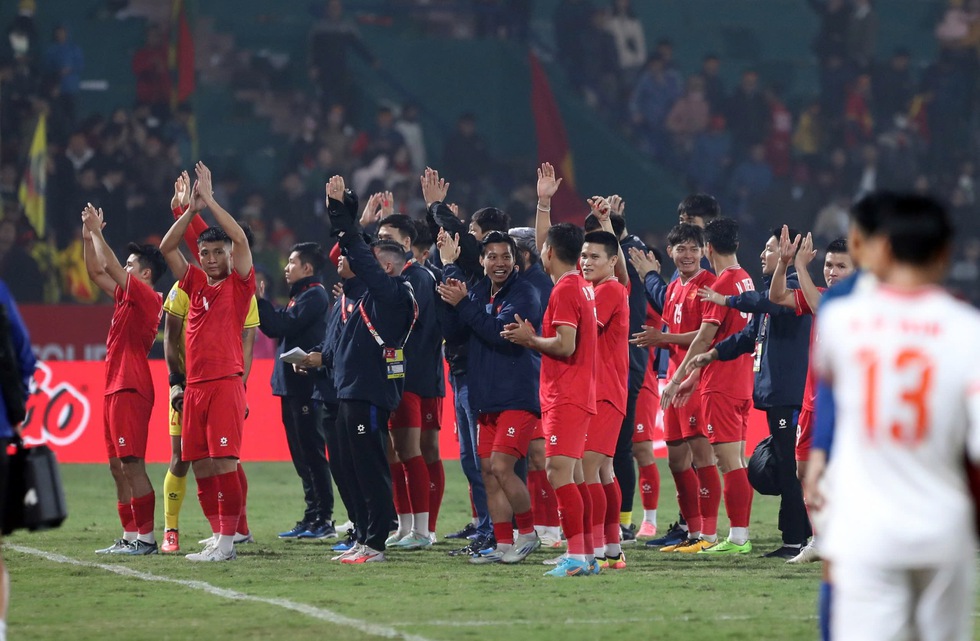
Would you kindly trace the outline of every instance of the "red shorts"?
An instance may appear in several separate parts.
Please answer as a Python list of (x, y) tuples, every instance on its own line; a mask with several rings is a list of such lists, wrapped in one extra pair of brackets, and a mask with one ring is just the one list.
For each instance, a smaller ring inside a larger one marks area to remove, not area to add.
[(656, 377), (656, 372), (648, 371), (643, 384), (637, 398), (635, 425), (632, 440), (634, 442), (652, 441), (658, 416), (660, 399), (659, 386), (659, 381)]
[(624, 413), (615, 408), (613, 404), (607, 401), (596, 401), (597, 414), (592, 417), (586, 437), (586, 444), (584, 448), (588, 451), (610, 456), (614, 456), (619, 435), (625, 417)]
[(240, 376), (221, 379), (188, 385), (185, 390), (182, 433), (182, 461), (193, 461), (208, 458), (239, 458), (246, 407), (245, 389)]
[(560, 456), (581, 459), (584, 455), (586, 436), (590, 423), (595, 415), (582, 407), (571, 405), (558, 405), (542, 413), (542, 430), (545, 437), (545, 457)]
[(812, 444), (812, 433), (813, 411), (804, 407), (799, 414), (797, 430), (797, 435), (795, 451), (795, 457), (797, 461), (808, 461), (810, 451)]
[(749, 411), (752, 403), (751, 399), (736, 399), (720, 393), (705, 393), (702, 398), (702, 408), (709, 441), (714, 444), (745, 441), (747, 432)]
[(496, 452), (520, 458), (524, 458), (527, 454), (528, 447), (534, 427), (539, 418), (532, 413), (522, 410), (508, 410), (500, 412), (479, 414), (478, 419), (478, 454), (481, 459), (489, 459), (492, 453)]
[(690, 438), (707, 436), (701, 398), (697, 390), (691, 396), (687, 404), (681, 407), (675, 407), (671, 404), (664, 412), (664, 439), (666, 443), (676, 443)]
[(544, 438), (544, 436), (541, 419), (538, 419), (535, 424), (533, 428), (531, 436), (531, 440), (542, 439)]
[(389, 419), (389, 429), (418, 428), (425, 430), (439, 430), (442, 412), (442, 398), (424, 398), (414, 393), (404, 392), (398, 406)]
[(107, 453), (110, 458), (119, 458), (128, 457), (145, 458), (149, 423), (154, 403), (132, 390), (124, 390), (108, 394), (104, 398), (104, 434)]

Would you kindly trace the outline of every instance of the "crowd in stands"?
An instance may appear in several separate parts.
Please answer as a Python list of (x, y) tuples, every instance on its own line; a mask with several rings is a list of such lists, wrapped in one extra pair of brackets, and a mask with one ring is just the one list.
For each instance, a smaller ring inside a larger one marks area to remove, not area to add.
[[(795, 106), (779, 85), (747, 67), (734, 87), (728, 87), (722, 73), (731, 62), (706, 51), (698, 74), (682, 75), (669, 37), (647, 38), (650, 28), (634, 15), (631, 0), (561, 0), (554, 13), (555, 57), (585, 101), (651, 157), (674, 171), (690, 190), (716, 194), (724, 209), (749, 229), (767, 230), (775, 218), (815, 232), (822, 243), (843, 233), (849, 203), (875, 189), (909, 186), (947, 200), (962, 231), (952, 278), (964, 295), (980, 301), (980, 227), (976, 212), (975, 117), (980, 11), (976, 2), (953, 2), (935, 29), (940, 55), (931, 65), (916, 65), (908, 50), (898, 49), (884, 60), (875, 59), (877, 12), (886, 10), (864, 0), (809, 0), (820, 26), (811, 48), (819, 67), (820, 94)], [(170, 197), (172, 176), (191, 163), (195, 123), (190, 106), (172, 106), (168, 38), (160, 25), (147, 21), (146, 42), (131, 59), (136, 83), (135, 104), (123, 99), (111, 115), (77, 113), (76, 100), (85, 57), (65, 26), (56, 28), (47, 43), (33, 22), (33, 1), (23, 0), (19, 14), (7, 27), (0, 62), (0, 198), (0, 277), (17, 272), (11, 282), (18, 300), (92, 302), (99, 294), (85, 283), (77, 215), (88, 201), (125, 223), (112, 226), (110, 243), (160, 236), (165, 222), (156, 214)], [(339, 0), (330, 0), (310, 33), (309, 85), (284, 88), (277, 71), (245, 52), (228, 58), (230, 91), (258, 106), (274, 99), (285, 103), (289, 122), (282, 172), (272, 190), (256, 187), (237, 171), (226, 171), (216, 189), (234, 213), (251, 224), (256, 237), (256, 263), (278, 286), (284, 252), (299, 238), (325, 238), (322, 184), (332, 174), (348, 174), (359, 194), (391, 191), (396, 210), (420, 217), (417, 178), (428, 163), (452, 169), (453, 191), (464, 214), (487, 202), (499, 203), (518, 224), (533, 217), (534, 188), (491, 154), (474, 115), (462, 114), (441, 150), (426, 149), (418, 104), (359, 104), (346, 72), (351, 54), (379, 65)], [(37, 239), (18, 204), (17, 189), (38, 114), (46, 113), (48, 130), (47, 233)], [(481, 0), (470, 22), (470, 36), (527, 39), (530, 3)], [(430, 7), (425, 14), (430, 30), (440, 14)], [(418, 3), (400, 4), (411, 20)], [(332, 81), (324, 81), (324, 68), (333, 69)]]

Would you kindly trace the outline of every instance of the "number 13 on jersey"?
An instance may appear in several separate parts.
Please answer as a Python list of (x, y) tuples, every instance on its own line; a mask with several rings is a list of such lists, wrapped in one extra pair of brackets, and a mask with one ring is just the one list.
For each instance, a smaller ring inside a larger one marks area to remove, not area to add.
[[(905, 348), (893, 355), (889, 354), (884, 356), (871, 349), (862, 349), (857, 354), (857, 366), (861, 368), (865, 386), (863, 397), (866, 429), (871, 440), (890, 439), (896, 443), (911, 446), (919, 445), (927, 435), (931, 419), (930, 398), (934, 381), (934, 365), (929, 355), (915, 348)], [(881, 424), (883, 407), (894, 417), (890, 424)], [(890, 375), (883, 376), (883, 367)]]

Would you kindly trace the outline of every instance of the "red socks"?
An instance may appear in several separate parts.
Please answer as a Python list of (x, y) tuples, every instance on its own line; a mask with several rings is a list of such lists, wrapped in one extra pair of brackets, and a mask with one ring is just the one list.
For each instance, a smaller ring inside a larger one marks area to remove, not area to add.
[(557, 496), (549, 481), (545, 470), (528, 471), (528, 487), (531, 499), (535, 525), (547, 527), (558, 527), (560, 523), (558, 512), (558, 501)]
[(242, 499), (241, 514), (236, 530), (236, 533), (248, 534), (250, 532), (247, 519), (247, 504), (248, 482), (242, 466), (239, 464), (237, 468), (237, 474), (241, 490)]
[(583, 537), (583, 546), (586, 551), (585, 553), (590, 556), (594, 554), (593, 529), (592, 507), (591, 496), (588, 487), (584, 482), (576, 485), (582, 501), (583, 507), (582, 519)]
[(527, 510), (529, 511), (514, 515), (519, 535), (534, 533), (534, 518), (532, 510)]
[(198, 493), (198, 497), (203, 512), (211, 527), (211, 531), (216, 533), (220, 531), (219, 518), (218, 495), (218, 488), (216, 478), (212, 476), (203, 478), (197, 476)]
[[(717, 466), (711, 466), (698, 469), (697, 476), (701, 486), (700, 507), (702, 518), (702, 533), (707, 536), (717, 535), (717, 521), (721, 498), (721, 483)], [(726, 480), (726, 490), (728, 484)]]
[(445, 488), (445, 474), (442, 460), (438, 460), (427, 464), (427, 469), (429, 477), (429, 532), (436, 532), (436, 526)]
[(214, 476), (216, 482), (219, 531), (221, 535), (234, 537), (241, 515), (243, 503), (242, 490), (237, 470)]
[(753, 491), (747, 476), (747, 471), (744, 467), (729, 472), (724, 475), (725, 486), (724, 491), (726, 510), (732, 527), (748, 528), (749, 524), (753, 495)]
[(396, 514), (412, 514), (406, 479), (405, 467), (402, 463), (396, 462), (389, 465), (392, 479), (393, 501)]
[(620, 543), (620, 517), (619, 510), (622, 500), (621, 488), (615, 479), (613, 482), (602, 486), (605, 495), (606, 505), (606, 511), (604, 524), (605, 542), (607, 545)]
[(584, 507), (581, 495), (575, 483), (569, 483), (554, 490), (559, 507), (559, 514), (561, 525), (567, 540), (567, 549), (569, 554), (575, 554), (584, 555), (593, 553), (591, 549), (587, 551), (583, 534), (583, 517)]
[(509, 521), (504, 522), (494, 522), (493, 525), (494, 536), (498, 544), (508, 544), (512, 545), (514, 543), (513, 532), (513, 524)]
[(698, 475), (692, 467), (680, 472), (673, 472), (677, 493), (677, 498), (680, 510), (688, 525), (689, 532), (702, 532), (702, 514), (699, 504), (699, 498), (700, 492)]
[(137, 520), (134, 514), (134, 508), (132, 502), (128, 503), (117, 502), (117, 510), (122, 527), (124, 532), (138, 532), (137, 527)]
[(140, 535), (152, 534), (154, 527), (155, 493), (151, 490), (149, 493), (141, 497), (133, 498), (131, 504), (131, 514), (135, 521), (135, 527)]
[(660, 487), (660, 476), (656, 463), (639, 467), (639, 486), (642, 504), (644, 510), (656, 510), (658, 506)]
[(590, 497), (592, 513), (592, 535), (594, 549), (603, 548), (605, 544), (605, 524), (607, 516), (606, 494), (601, 483), (589, 483), (587, 487)]
[(410, 509), (407, 513), (416, 514), (429, 512), (430, 481), (427, 467), (424, 458), (420, 455), (403, 462), (410, 504)]

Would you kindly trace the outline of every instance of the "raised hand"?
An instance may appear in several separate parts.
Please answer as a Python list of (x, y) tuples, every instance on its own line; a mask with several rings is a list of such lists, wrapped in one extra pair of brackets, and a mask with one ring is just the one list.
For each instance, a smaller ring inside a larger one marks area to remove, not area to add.
[(515, 323), (506, 324), (500, 336), (513, 343), (526, 347), (530, 347), (535, 336), (535, 332), (533, 327), (528, 321), (523, 319), (517, 314), (515, 314)]
[(622, 197), (617, 194), (607, 197), (607, 199), (610, 205), (612, 213), (624, 216), (625, 206), (625, 202)]
[(260, 299), (265, 299), (266, 287), (266, 281), (257, 279), (255, 296)]
[(200, 197), (205, 203), (209, 203), (213, 194), (213, 188), (211, 171), (203, 162), (199, 161), (195, 166), (195, 170), (197, 177), (197, 191)]
[(720, 306), (726, 306), (727, 300), (725, 296), (707, 287), (703, 287), (698, 290), (698, 293), (700, 300), (710, 302)]
[(382, 217), (386, 217), (395, 213), (394, 206), (394, 197), (393, 192), (389, 191), (382, 192), (381, 209), (380, 214)]
[(779, 260), (785, 265), (792, 263), (797, 253), (801, 238), (798, 234), (795, 239), (791, 242), (789, 238), (789, 230), (788, 226), (784, 225), (781, 231), (779, 241)]
[(344, 180), (342, 176), (336, 175), (329, 179), (326, 185), (326, 193), (328, 201), (331, 199), (342, 203), (343, 201), (344, 192), (346, 188)]
[(436, 243), (443, 264), (448, 264), (452, 263), (459, 257), (460, 253), (459, 242), (460, 238), (458, 233), (452, 236), (441, 227), (437, 236)]
[(456, 218), (460, 218), (459, 207), (459, 205), (455, 203), (449, 203), (447, 206)]
[(467, 296), (468, 290), (466, 284), (459, 280), (450, 278), (444, 283), (437, 284), (436, 289), (441, 299), (445, 302), (455, 307)]
[(629, 258), (641, 279), (644, 279), (647, 274), (651, 272), (660, 273), (661, 267), (653, 252), (644, 252), (638, 248), (634, 247), (629, 247)]
[(382, 219), (382, 202), (384, 195), (381, 191), (369, 197), (365, 205), (360, 221), (361, 226), (366, 228)]
[(444, 202), (447, 195), (450, 184), (440, 177), (438, 171), (431, 168), (427, 167), (420, 179), (422, 188), (423, 198), (427, 207), (436, 202)]
[(634, 334), (629, 342), (640, 347), (655, 347), (665, 343), (663, 332), (657, 327), (642, 325), (641, 327), (642, 331)]
[(812, 236), (811, 232), (807, 234), (803, 239), (796, 256), (795, 263), (798, 271), (805, 270), (807, 266), (816, 257), (816, 250), (814, 249)]
[(587, 201), (593, 213), (601, 223), (605, 223), (610, 220), (611, 207), (609, 202), (605, 198), (598, 196), (594, 196)]
[(563, 179), (561, 178), (556, 178), (556, 173), (552, 164), (545, 162), (537, 169), (537, 184), (536, 186), (539, 202), (548, 203), (557, 191)]
[(189, 187), (184, 182), (184, 177), (187, 172), (182, 172), (175, 181), (174, 186), (174, 194), (170, 204), (172, 211), (181, 208), (182, 202), (185, 198), (189, 201)]
[(103, 213), (101, 209), (96, 209), (91, 203), (87, 203), (86, 207), (82, 210), (81, 218), (83, 225), (83, 238), (91, 239), (94, 232), (99, 232), (105, 225), (103, 218)]

